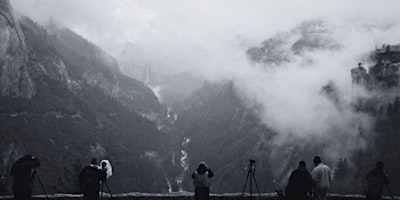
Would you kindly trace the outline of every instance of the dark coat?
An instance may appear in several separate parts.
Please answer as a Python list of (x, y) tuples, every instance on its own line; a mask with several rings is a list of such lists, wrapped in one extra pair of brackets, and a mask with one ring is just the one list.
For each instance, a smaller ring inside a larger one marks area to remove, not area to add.
[(302, 167), (299, 167), (299, 168), (293, 171), (290, 176), (289, 181), (288, 187), (286, 193), (289, 199), (307, 199), (308, 197), (307, 193), (311, 194), (313, 186), (313, 183), (311, 175), (306, 168)]
[(13, 165), (11, 169), (10, 173), (13, 177), (13, 188), (31, 188), (33, 179), (32, 176), (32, 169), (36, 168), (40, 166), (40, 162), (39, 159), (33, 157), (29, 157), (25, 156), (25, 157), (18, 159)]
[(202, 166), (201, 164), (195, 172), (193, 172), (192, 177), (194, 179), (195, 191), (195, 199), (198, 200), (208, 200), (210, 191), (209, 188), (209, 181), (208, 179), (214, 176), (214, 174), (210, 168), (208, 168), (204, 165)]
[(79, 185), (81, 190), (82, 190), (86, 199), (88, 196), (92, 196), (94, 199), (98, 199), (98, 194), (100, 190), (100, 181), (105, 181), (106, 179), (106, 172), (100, 169), (99, 169), (95, 166), (88, 165), (83, 168), (80, 174), (79, 179)]
[(366, 177), (367, 183), (367, 187), (366, 191), (368, 195), (369, 194), (376, 195), (380, 197), (382, 193), (383, 187), (385, 185), (389, 183), (389, 180), (387, 174), (381, 169), (375, 168), (368, 173)]

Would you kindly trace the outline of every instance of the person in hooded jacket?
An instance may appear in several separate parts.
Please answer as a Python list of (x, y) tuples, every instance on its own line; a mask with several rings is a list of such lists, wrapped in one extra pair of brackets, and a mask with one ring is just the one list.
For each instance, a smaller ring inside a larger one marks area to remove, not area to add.
[(368, 173), (366, 177), (367, 183), (366, 195), (366, 199), (375, 200), (380, 200), (382, 195), (383, 187), (383, 186), (388, 184), (390, 182), (388, 178), (388, 175), (383, 171), (384, 164), (381, 160), (376, 163), (376, 168), (375, 168)]
[(17, 200), (27, 200), (31, 199), (33, 181), (35, 174), (31, 171), (34, 169), (40, 166), (40, 161), (36, 158), (31, 155), (28, 154), (21, 158), (16, 161), (13, 165), (10, 172), (11, 176), (13, 176), (13, 189), (14, 199)]
[(209, 179), (214, 176), (214, 174), (210, 168), (209, 169), (205, 163), (206, 162), (200, 162), (198, 167), (196, 171), (193, 172), (192, 177), (194, 179), (193, 183), (195, 187), (195, 199), (198, 200), (208, 200), (210, 191), (209, 188), (210, 184)]
[(306, 168), (306, 164), (305, 161), (300, 161), (299, 164), (298, 168), (291, 173), (289, 180), (288, 188), (286, 192), (289, 200), (308, 200), (313, 188), (313, 181), (311, 175)]

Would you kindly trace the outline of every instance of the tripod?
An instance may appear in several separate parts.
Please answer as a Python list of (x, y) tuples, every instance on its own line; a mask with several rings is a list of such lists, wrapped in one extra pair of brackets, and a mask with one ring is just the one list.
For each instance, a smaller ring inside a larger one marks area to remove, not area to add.
[(249, 160), (249, 167), (246, 179), (241, 196), (241, 200), (243, 199), (244, 192), (246, 188), (247, 182), (249, 179), (250, 193), (250, 199), (252, 196), (252, 180), (254, 180), (258, 194), (260, 200), (262, 199), (259, 190), (255, 176), (255, 160), (251, 160), (253, 159)]
[(385, 186), (392, 200), (393, 198), (394, 200), (394, 197), (391, 192), (387, 184), (385, 184)]
[(45, 194), (46, 198), (46, 200), (48, 200), (48, 195), (46, 191), (44, 186), (41, 181), (38, 173), (36, 168), (34, 168), (32, 176), (33, 178), (32, 185), (33, 187), (33, 183), (36, 177), (37, 179), (38, 180), (40, 185), (42, 189)]
[(108, 191), (110, 194), (110, 198), (112, 198), (112, 194), (106, 181), (107, 180), (105, 180), (101, 182), (101, 198), (103, 198), (104, 185), (106, 185), (106, 187)]

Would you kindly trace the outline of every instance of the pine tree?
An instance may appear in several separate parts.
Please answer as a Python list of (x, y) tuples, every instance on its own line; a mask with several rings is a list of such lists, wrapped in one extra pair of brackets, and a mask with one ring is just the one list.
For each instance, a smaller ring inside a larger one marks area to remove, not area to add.
[(397, 116), (399, 114), (400, 104), (399, 100), (399, 96), (396, 96), (394, 103), (394, 114)]
[(388, 117), (391, 117), (393, 114), (393, 107), (391, 103), (388, 103), (387, 114)]
[(340, 158), (336, 166), (335, 175), (335, 179), (342, 180), (346, 179), (346, 178), (348, 174), (349, 167), (348, 166), (347, 158)]

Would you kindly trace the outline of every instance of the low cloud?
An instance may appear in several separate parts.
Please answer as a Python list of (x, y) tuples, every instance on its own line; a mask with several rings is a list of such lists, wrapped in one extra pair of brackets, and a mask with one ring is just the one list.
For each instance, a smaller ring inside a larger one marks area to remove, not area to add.
[[(384, 43), (397, 44), (400, 40), (400, 30), (398, 12), (399, 2), (395, 0), (377, 1), (352, 1), (342, 0), (328, 1), (310, 0), (306, 1), (282, 0), (278, 2), (266, 1), (202, 1), (188, 0), (158, 1), (152, 0), (140, 1), (112, 0), (114, 1), (82, 0), (59, 1), (49, 0), (13, 0), (12, 3), (16, 10), (44, 24), (51, 20), (57, 21), (96, 43), (114, 56), (118, 55), (126, 42), (133, 43), (146, 54), (142, 59), (152, 59), (152, 63), (162, 63), (165, 68), (177, 71), (189, 71), (212, 81), (233, 80), (237, 89), (250, 108), (256, 108), (257, 114), (263, 122), (277, 132), (276, 143), (282, 143), (290, 136), (303, 139), (312, 138), (325, 138), (327, 152), (340, 146), (340, 154), (365, 145), (359, 138), (359, 128), (369, 129), (369, 117), (363, 114), (353, 112), (351, 102), (359, 95), (368, 95), (368, 92), (353, 87), (351, 83), (350, 71), (359, 61), (368, 66), (373, 64), (368, 56), (375, 47)], [(292, 32), (302, 21), (317, 19), (326, 23), (328, 30), (327, 34), (339, 47), (319, 50), (306, 50), (300, 54), (291, 52), (292, 40), (296, 42), (301, 35)], [(269, 38), (289, 34), (288, 46), (282, 49), (288, 52), (289, 61), (278, 63), (251, 63), (245, 51), (250, 47), (257, 46), (263, 41)], [(321, 93), (322, 87), (331, 82), (338, 91), (339, 105)]]

